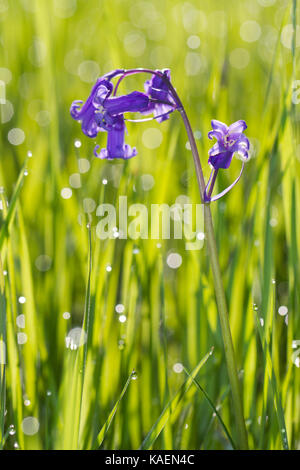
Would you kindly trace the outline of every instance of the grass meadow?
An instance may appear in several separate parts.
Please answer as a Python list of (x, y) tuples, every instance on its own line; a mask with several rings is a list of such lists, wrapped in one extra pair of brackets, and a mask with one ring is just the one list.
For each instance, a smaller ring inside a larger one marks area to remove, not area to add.
[[(211, 206), (242, 394), (250, 450), (300, 449), (300, 317), (299, 264), (300, 240), (300, 69), (299, 65), (300, 15), (297, 0), (238, 0), (234, 1), (174, 0), (0, 0), (0, 256), (0, 448), (9, 450), (96, 449), (236, 449), (237, 435), (209, 256), (205, 237), (198, 250), (187, 250), (185, 239), (122, 239), (116, 235), (103, 241), (97, 234), (100, 204), (111, 204), (118, 209), (120, 196), (127, 196), (127, 204), (201, 204), (192, 155), (180, 114), (176, 112), (165, 122), (127, 123), (127, 143), (137, 147), (138, 155), (129, 161), (96, 159), (92, 152), (96, 143), (105, 146), (104, 133), (91, 140), (81, 132), (80, 124), (70, 117), (70, 104), (77, 99), (86, 99), (96, 78), (116, 68), (170, 68), (172, 82), (183, 102), (193, 128), (206, 181), (211, 171), (207, 161), (211, 142), (207, 137), (213, 118), (229, 124), (241, 118), (247, 122), (246, 134), (252, 145), (242, 178), (232, 191)], [(220, 191), (238, 175), (241, 162), (235, 157), (230, 169), (219, 171), (216, 188)], [(125, 79), (120, 88), (123, 93), (142, 89), (147, 75)]]

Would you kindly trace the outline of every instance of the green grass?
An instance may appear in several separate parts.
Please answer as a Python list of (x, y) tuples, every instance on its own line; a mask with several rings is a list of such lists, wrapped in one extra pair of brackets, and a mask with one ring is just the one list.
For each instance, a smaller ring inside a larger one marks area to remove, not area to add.
[[(96, 233), (98, 204), (107, 203), (118, 205), (119, 196), (127, 195), (129, 204), (173, 204), (179, 195), (188, 196), (193, 203), (200, 203), (191, 153), (186, 146), (187, 138), (179, 114), (173, 114), (166, 123), (128, 123), (127, 143), (138, 148), (138, 156), (125, 163), (100, 161), (93, 156), (95, 140), (86, 138), (68, 112), (73, 100), (87, 98), (92, 84), (85, 81), (83, 60), (95, 61), (103, 74), (115, 68), (171, 68), (172, 81), (185, 106), (194, 130), (203, 134), (197, 141), (206, 180), (210, 171), (206, 156), (211, 143), (206, 137), (212, 117), (230, 123), (244, 118), (249, 126), (246, 132), (252, 143), (251, 158), (238, 185), (221, 200), (211, 205), (244, 401), (244, 408), (250, 449), (300, 449), (300, 374), (291, 343), (300, 340), (299, 291), (300, 105), (292, 102), (293, 81), (300, 80), (298, 35), (292, 35), (287, 45), (285, 25), (300, 25), (299, 9), (296, 1), (278, 0), (266, 8), (263, 1), (205, 2), (200, 0), (135, 2), (131, 0), (87, 1), (1, 0), (0, 5), (0, 80), (7, 80), (7, 68), (12, 73), (4, 90), (15, 111), (10, 119), (8, 105), (0, 104), (0, 182), (1, 188), (0, 239), (0, 447), (6, 449), (149, 449), (232, 449), (237, 440), (230, 390), (206, 244), (199, 251), (185, 251), (185, 240), (100, 240)], [(86, 343), (76, 349), (66, 348), (66, 336), (73, 327), (84, 327)], [(228, 171), (219, 171), (217, 186), (220, 191), (239, 173), (240, 163), (236, 158)], [(243, 40), (244, 21), (257, 21), (262, 33), (253, 43)], [(153, 127), (161, 133), (162, 143), (155, 149), (146, 147), (146, 130)], [(120, 93), (142, 88), (146, 76), (137, 76), (122, 82)], [(72, 189), (71, 199), (61, 198), (61, 189), (70, 186), (69, 177), (80, 172), (81, 187)], [(14, 127), (25, 131), (25, 141), (19, 145), (10, 144), (7, 133)], [(183, 264), (175, 271), (165, 263), (170, 250), (181, 254)], [(39, 420), (34, 435), (24, 434), (28, 416)], [(141, 176), (151, 173), (156, 184), (148, 191), (143, 189)], [(127, 322), (119, 323), (115, 305), (123, 303)], [(95, 201), (95, 210), (85, 213), (86, 197)], [(277, 311), (283, 305), (288, 307), (288, 323)], [(200, 46), (192, 50), (190, 36), (199, 36)], [(87, 159), (91, 168), (81, 174), (82, 159)], [(106, 137), (101, 132), (96, 141), (104, 147)], [(244, 49), (237, 63), (233, 51)], [(183, 364), (181, 373), (174, 372), (175, 363)], [(73, 145), (77, 138), (83, 143), (79, 149)]]

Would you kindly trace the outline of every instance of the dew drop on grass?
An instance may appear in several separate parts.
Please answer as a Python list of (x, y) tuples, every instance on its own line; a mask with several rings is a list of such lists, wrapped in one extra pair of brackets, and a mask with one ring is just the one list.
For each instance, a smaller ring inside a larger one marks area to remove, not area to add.
[(64, 312), (63, 315), (62, 315), (65, 320), (66, 320), (70, 319), (71, 315), (69, 312)]
[(182, 364), (180, 363), (175, 363), (173, 366), (173, 371), (176, 373), (181, 373), (183, 370), (184, 369)]
[(81, 173), (86, 173), (88, 172), (90, 168), (90, 164), (89, 160), (88, 160), (84, 158), (80, 158), (78, 161), (78, 166), (80, 174)]
[(106, 271), (109, 272), (113, 271), (112, 270), (112, 266), (111, 265), (107, 265), (106, 267)]
[(284, 316), (288, 313), (288, 308), (285, 306), (283, 305), (279, 307), (278, 310), (279, 315)]
[(122, 350), (125, 348), (125, 341), (122, 339), (121, 338), (118, 342), (118, 347), (121, 351)]
[(61, 190), (61, 197), (64, 199), (70, 199), (72, 196), (72, 192), (71, 188), (66, 187)]
[(75, 140), (74, 145), (76, 148), (80, 148), (82, 144), (80, 140), (78, 139), (79, 140)]
[(15, 435), (16, 433), (16, 432), (15, 428), (13, 424), (12, 423), (9, 427), (9, 435)]
[(22, 429), (23, 433), (30, 436), (35, 434), (38, 432), (39, 428), (39, 422), (37, 418), (29, 416), (29, 417), (24, 418), (22, 422)]
[(45, 254), (42, 254), (37, 257), (35, 261), (35, 265), (38, 270), (42, 272), (44, 272), (48, 271), (51, 267), (52, 263), (52, 258)]
[(167, 263), (169, 267), (173, 269), (177, 269), (181, 266), (182, 262), (182, 258), (180, 254), (176, 253), (170, 253), (167, 258)]
[(16, 323), (19, 328), (25, 328), (25, 315), (23, 314), (21, 314), (16, 317)]
[(87, 339), (87, 333), (80, 327), (75, 327), (69, 331), (65, 339), (65, 343), (67, 348), (72, 350), (76, 350), (79, 347), (86, 343)]
[(29, 151), (28, 150), (27, 155), (30, 159), (32, 157), (32, 153), (33, 152)]
[(26, 298), (24, 296), (20, 296), (18, 299), (19, 303), (24, 304), (26, 302)]
[(28, 338), (26, 333), (17, 333), (17, 340), (18, 344), (22, 345), (27, 343)]
[(126, 315), (123, 315), (123, 314), (119, 316), (119, 322), (124, 323), (125, 323), (127, 319)]
[(138, 374), (134, 371), (133, 371), (131, 376), (131, 380), (137, 380), (138, 376)]
[(115, 308), (115, 311), (119, 314), (123, 313), (125, 309), (124, 305), (122, 304), (117, 304)]

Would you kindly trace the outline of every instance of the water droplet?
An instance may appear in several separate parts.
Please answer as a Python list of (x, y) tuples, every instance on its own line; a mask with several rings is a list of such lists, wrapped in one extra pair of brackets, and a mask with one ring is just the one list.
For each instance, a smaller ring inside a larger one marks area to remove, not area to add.
[(182, 258), (180, 254), (176, 253), (170, 253), (167, 258), (167, 263), (170, 268), (175, 269), (176, 269), (180, 267), (182, 263)]
[(123, 314), (119, 316), (119, 322), (124, 323), (125, 323), (127, 319), (126, 315), (123, 315)]
[(15, 435), (16, 433), (16, 432), (15, 428), (13, 424), (12, 423), (9, 427), (9, 435)]
[(35, 261), (35, 265), (38, 270), (42, 272), (46, 272), (47, 271), (51, 268), (52, 262), (52, 258), (45, 254), (42, 254), (37, 257)]
[(17, 340), (18, 344), (22, 345), (26, 343), (28, 339), (27, 334), (25, 333), (17, 333)]
[(84, 173), (88, 172), (90, 168), (90, 164), (89, 160), (88, 160), (84, 158), (80, 158), (78, 161), (78, 165), (79, 171), (80, 173)]
[(288, 313), (288, 308), (285, 306), (283, 305), (279, 307), (278, 310), (279, 315), (284, 316)]
[(61, 190), (61, 197), (64, 199), (70, 199), (72, 196), (72, 189), (67, 187), (66, 187)]
[(28, 417), (24, 418), (22, 422), (22, 427), (23, 433), (30, 436), (35, 434), (38, 432), (39, 428), (39, 422), (37, 418), (28, 416), (30, 417)]
[(62, 315), (65, 320), (68, 320), (71, 316), (72, 315), (68, 312), (64, 312), (63, 315)]
[(274, 279), (272, 279), (272, 284), (276, 284), (276, 280)]
[(25, 328), (25, 315), (23, 314), (19, 315), (18, 315), (16, 319), (16, 323), (19, 328)]
[(104, 185), (107, 185), (108, 184), (108, 180), (104, 178), (102, 181), (103, 186)]
[(25, 399), (24, 401), (24, 405), (27, 406), (28, 406), (32, 403), (31, 402), (29, 399)]
[(122, 350), (125, 348), (125, 341), (122, 339), (121, 338), (118, 342), (118, 347), (121, 351)]
[(19, 303), (24, 304), (26, 302), (26, 298), (24, 296), (20, 296), (18, 299)]
[(29, 151), (28, 150), (27, 155), (30, 159), (32, 157), (32, 153), (33, 152)]
[(136, 372), (134, 371), (133, 370), (131, 377), (132, 380), (137, 380), (138, 376)]
[(80, 140), (75, 140), (74, 145), (76, 148), (80, 148), (82, 144)]
[(49, 398), (52, 394), (52, 393), (49, 389), (46, 393), (46, 394)]
[(113, 271), (112, 270), (112, 266), (111, 265), (107, 265), (106, 267), (106, 271), (109, 272)]
[(125, 310), (125, 308), (123, 304), (117, 304), (115, 308), (115, 311), (119, 314), (123, 313)]
[(67, 335), (65, 339), (65, 341), (66, 347), (72, 350), (76, 350), (79, 347), (86, 343), (87, 339), (87, 333), (80, 327), (76, 327), (72, 329), (71, 329)]
[(182, 364), (180, 363), (175, 363), (173, 366), (173, 371), (176, 373), (181, 373), (183, 370), (184, 369)]

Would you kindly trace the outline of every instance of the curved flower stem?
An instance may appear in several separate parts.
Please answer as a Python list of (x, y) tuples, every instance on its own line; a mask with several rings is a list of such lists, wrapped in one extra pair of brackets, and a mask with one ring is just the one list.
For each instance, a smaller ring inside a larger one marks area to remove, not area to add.
[[(233, 402), (233, 407), (235, 415), (237, 431), (237, 439), (240, 449), (248, 449), (248, 442), (243, 410), (243, 406), (242, 397), (237, 368), (230, 327), (226, 300), (218, 257), (218, 253), (209, 203), (204, 203), (204, 221), (208, 250), (214, 281), (214, 286), (220, 321), (224, 347), (228, 373), (231, 387)], [(175, 99), (181, 106), (180, 112), (187, 132), (193, 156), (198, 183), (200, 193), (202, 201), (204, 202), (205, 192), (205, 183), (197, 147), (188, 117), (176, 93)]]
[[(235, 415), (237, 431), (237, 439), (240, 449), (248, 449), (248, 443), (247, 434), (243, 412), (243, 408), (242, 397), (238, 375), (231, 333), (230, 327), (226, 300), (218, 257), (218, 254), (210, 208), (210, 204), (204, 203), (204, 220), (207, 243), (208, 250), (214, 281), (214, 286), (221, 327), (227, 367), (231, 387), (233, 402), (233, 407)], [(205, 194), (205, 186), (202, 169), (196, 144), (187, 116), (183, 108), (181, 113), (187, 132), (193, 155), (200, 194), (203, 202)]]

